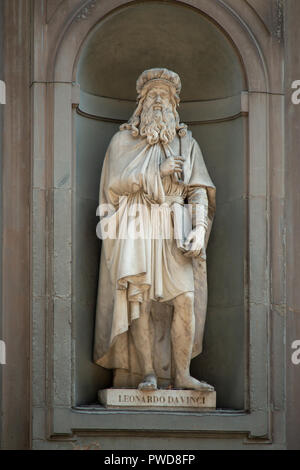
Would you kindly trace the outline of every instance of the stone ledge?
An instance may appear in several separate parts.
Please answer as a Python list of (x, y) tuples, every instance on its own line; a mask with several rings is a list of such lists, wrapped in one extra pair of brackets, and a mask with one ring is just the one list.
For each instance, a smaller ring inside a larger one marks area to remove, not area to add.
[(112, 409), (118, 408), (123, 409), (164, 410), (191, 411), (212, 410), (216, 409), (216, 391), (206, 391), (184, 390), (164, 390), (162, 389), (154, 391), (140, 391), (136, 389), (105, 389), (98, 392), (99, 402), (107, 408)]

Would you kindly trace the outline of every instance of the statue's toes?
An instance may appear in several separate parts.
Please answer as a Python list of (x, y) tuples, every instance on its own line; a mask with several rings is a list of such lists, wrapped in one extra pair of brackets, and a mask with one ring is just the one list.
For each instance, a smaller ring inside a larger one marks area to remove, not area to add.
[(186, 389), (202, 391), (214, 391), (214, 387), (210, 385), (205, 382), (200, 381), (192, 377), (187, 377), (186, 379), (180, 380), (175, 383), (175, 387), (181, 389)]
[(138, 385), (138, 389), (142, 391), (153, 391), (157, 389), (157, 387), (155, 383), (149, 382), (143, 382)]
[(203, 388), (209, 391), (214, 391), (214, 387), (208, 384), (204, 384)]
[(152, 391), (157, 390), (157, 383), (156, 376), (153, 374), (149, 374), (144, 378), (143, 382), (142, 382), (138, 385), (138, 389), (140, 390), (147, 391)]
[(205, 382), (201, 382), (199, 381), (197, 385), (197, 389), (200, 390), (214, 391), (214, 387), (209, 384), (208, 384)]

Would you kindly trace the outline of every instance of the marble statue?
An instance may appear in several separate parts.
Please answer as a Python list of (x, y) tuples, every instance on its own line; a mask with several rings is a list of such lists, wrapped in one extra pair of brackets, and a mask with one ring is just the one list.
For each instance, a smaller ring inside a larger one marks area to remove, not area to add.
[[(164, 68), (153, 68), (142, 73), (137, 81), (138, 104), (130, 120), (113, 136), (106, 154), (101, 175), (99, 207), (102, 215), (100, 225), (102, 244), (95, 332), (94, 357), (96, 364), (114, 371), (113, 388), (137, 388), (142, 391), (155, 391), (158, 387), (195, 390), (214, 390), (211, 385), (190, 376), (190, 360), (201, 352), (207, 302), (206, 249), (215, 209), (215, 188), (207, 171), (200, 148), (185, 124), (180, 123), (177, 109), (180, 100), (181, 82), (178, 74)], [(105, 236), (105, 227), (115, 226), (114, 236)]]

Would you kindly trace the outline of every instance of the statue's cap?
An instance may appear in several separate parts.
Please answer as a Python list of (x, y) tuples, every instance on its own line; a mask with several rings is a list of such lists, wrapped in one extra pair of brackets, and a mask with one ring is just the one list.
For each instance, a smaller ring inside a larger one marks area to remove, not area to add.
[(181, 82), (180, 78), (178, 74), (165, 68), (151, 68), (153, 69), (146, 70), (140, 75), (137, 81), (136, 85), (137, 93), (140, 94), (145, 85), (151, 82), (155, 83), (161, 82), (167, 84), (168, 86), (172, 86), (176, 89), (176, 93), (179, 95), (181, 88)]

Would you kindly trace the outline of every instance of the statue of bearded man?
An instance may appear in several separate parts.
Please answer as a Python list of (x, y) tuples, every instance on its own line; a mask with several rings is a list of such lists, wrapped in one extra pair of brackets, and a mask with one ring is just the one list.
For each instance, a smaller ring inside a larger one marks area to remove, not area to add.
[[(143, 72), (137, 81), (138, 105), (132, 117), (111, 140), (103, 165), (100, 187), (100, 212), (102, 207), (109, 208), (101, 220), (103, 242), (101, 256), (95, 334), (94, 359), (97, 364), (114, 371), (113, 387), (118, 388), (138, 388), (142, 390), (155, 390), (159, 387), (172, 387), (180, 389), (213, 390), (211, 385), (190, 376), (190, 360), (201, 352), (207, 300), (206, 257), (205, 252), (215, 208), (215, 188), (206, 169), (200, 148), (185, 124), (180, 123), (177, 109), (181, 84), (179, 75), (164, 68), (155, 68)], [(142, 236), (127, 236), (136, 221), (137, 213)], [(105, 237), (103, 227), (112, 224), (116, 227), (116, 237)], [(187, 218), (186, 203), (192, 208)]]

